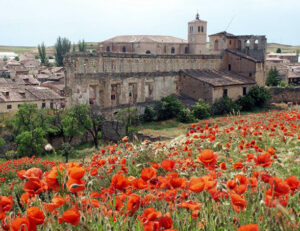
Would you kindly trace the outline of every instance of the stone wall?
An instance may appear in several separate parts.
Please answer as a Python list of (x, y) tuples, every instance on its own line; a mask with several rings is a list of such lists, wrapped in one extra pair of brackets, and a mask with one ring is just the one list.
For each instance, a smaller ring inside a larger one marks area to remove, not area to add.
[(223, 58), (219, 55), (148, 55), (126, 54), (100, 53), (95, 54), (79, 53), (68, 54), (65, 60), (66, 74), (66, 86), (67, 106), (81, 103), (86, 104), (90, 103), (92, 97), (95, 104), (99, 105), (101, 109), (106, 109), (120, 107), (126, 105), (132, 105), (155, 102), (168, 95), (177, 93), (178, 87), (179, 70), (186, 69), (221, 69), (223, 65)]
[(291, 102), (296, 104), (300, 104), (300, 87), (288, 87), (284, 88), (278, 87), (272, 87), (268, 88), (272, 96), (272, 98), (271, 102), (274, 103), (286, 103)]

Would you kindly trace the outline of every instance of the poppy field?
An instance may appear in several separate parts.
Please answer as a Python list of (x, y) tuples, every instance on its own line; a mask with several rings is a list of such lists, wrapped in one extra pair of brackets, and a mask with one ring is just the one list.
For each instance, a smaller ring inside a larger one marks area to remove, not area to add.
[(299, 192), (300, 123), (300, 111), (295, 109), (225, 117), (203, 121), (191, 125), (187, 132), (171, 141), (154, 143), (147, 141), (138, 144), (132, 143), (125, 136), (119, 144), (113, 144), (101, 149), (86, 162), (59, 163), (35, 158), (24, 158), (0, 163), (0, 225), (2, 230), (24, 231), (41, 230), (94, 230), (175, 231), (205, 230), (232, 231), (256, 231), (299, 230)]

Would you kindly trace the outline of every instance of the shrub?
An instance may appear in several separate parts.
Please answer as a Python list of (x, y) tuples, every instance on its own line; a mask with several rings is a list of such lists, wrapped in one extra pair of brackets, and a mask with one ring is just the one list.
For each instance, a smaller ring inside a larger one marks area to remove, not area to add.
[(223, 97), (223, 98), (216, 100), (214, 104), (212, 105), (211, 110), (211, 114), (214, 115), (219, 115), (231, 113), (235, 111), (239, 111), (240, 110), (240, 106), (231, 99), (227, 97)]
[(183, 105), (179, 102), (175, 95), (169, 95), (171, 96), (163, 97), (160, 102), (156, 103), (155, 108), (155, 109), (157, 113), (157, 120), (165, 120), (173, 118), (175, 118), (179, 112), (183, 109)]
[(145, 109), (143, 116), (142, 115), (143, 121), (148, 122), (150, 122), (156, 120), (156, 112), (152, 107), (148, 106)]
[(192, 112), (187, 108), (183, 108), (177, 115), (177, 117), (176, 117), (179, 122), (187, 123), (194, 122), (195, 120), (195, 118)]
[(195, 118), (199, 119), (203, 119), (209, 117), (210, 115), (210, 105), (205, 103), (202, 99), (199, 99), (197, 103), (192, 107), (192, 112)]
[(242, 97), (237, 100), (237, 103), (240, 107), (242, 111), (248, 111), (252, 110), (255, 106), (255, 100), (248, 94)]
[(269, 91), (265, 88), (264, 87), (254, 86), (248, 93), (248, 94), (254, 101), (254, 105), (260, 107), (265, 105), (270, 101), (272, 96), (271, 95)]

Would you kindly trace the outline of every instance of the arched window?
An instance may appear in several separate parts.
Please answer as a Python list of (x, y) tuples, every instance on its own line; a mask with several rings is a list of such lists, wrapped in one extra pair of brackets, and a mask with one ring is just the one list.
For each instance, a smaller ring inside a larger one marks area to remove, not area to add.
[(204, 32), (204, 27), (202, 25), (201, 30), (201, 32)]
[(248, 47), (250, 47), (250, 40), (246, 40), (245, 42), (245, 46)]
[(126, 51), (126, 47), (124, 45), (122, 48), (122, 52), (125, 53)]
[(201, 27), (199, 25), (198, 27), (198, 32), (202, 31), (201, 30)]
[(151, 54), (151, 52), (152, 51), (148, 50), (147, 49), (146, 54)]
[(107, 53), (108, 52), (110, 52), (110, 47), (108, 45), (106, 48)]
[(173, 46), (171, 49), (171, 53), (174, 54), (175, 52), (175, 48)]
[(185, 54), (188, 54), (189, 52), (189, 48), (187, 47), (185, 47)]
[(217, 40), (215, 40), (214, 45), (214, 50), (217, 51), (219, 50), (219, 41)]
[(255, 40), (254, 46), (254, 50), (257, 50), (258, 48), (258, 40)]

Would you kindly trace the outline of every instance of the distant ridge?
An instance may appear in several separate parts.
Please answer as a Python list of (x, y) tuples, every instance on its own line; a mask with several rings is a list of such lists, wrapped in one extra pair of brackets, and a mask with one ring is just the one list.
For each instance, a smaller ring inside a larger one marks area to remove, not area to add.
[[(298, 46), (289, 45), (277, 43), (268, 43), (267, 47), (267, 52), (276, 52), (276, 51), (279, 47), (282, 51), (282, 53), (294, 53), (298, 50), (300, 50), (300, 45)], [(0, 45), (0, 52), (14, 52), (18, 54), (29, 52), (37, 53), (38, 52), (37, 47), (29, 46), (6, 46)], [(47, 49), (50, 55), (53, 55), (54, 51), (53, 46), (48, 46)], [(87, 42), (87, 45), (90, 46), (97, 46), (98, 43), (96, 42)]]

